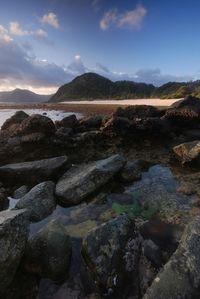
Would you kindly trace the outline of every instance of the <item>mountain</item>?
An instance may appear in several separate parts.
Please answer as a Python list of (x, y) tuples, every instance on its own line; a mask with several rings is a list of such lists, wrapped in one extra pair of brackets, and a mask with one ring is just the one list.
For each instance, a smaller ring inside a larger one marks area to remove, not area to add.
[(94, 73), (87, 73), (77, 77), (69, 83), (65, 84), (59, 88), (55, 95), (50, 98), (50, 102), (54, 102), (82, 100), (105, 99), (126, 99), (149, 98), (181, 98), (186, 96), (190, 94), (194, 96), (200, 97), (200, 82), (199, 80), (191, 82), (169, 82), (159, 87), (156, 87), (150, 84), (133, 82), (134, 81), (121, 81), (113, 82), (106, 78)]
[(66, 84), (60, 87), (56, 93), (56, 94), (51, 97), (50, 102), (57, 102), (69, 100), (81, 100), (104, 99), (115, 98), (120, 99), (129, 98), (133, 98), (150, 97), (151, 93), (155, 90), (155, 86), (143, 83), (137, 83), (130, 81), (120, 81), (114, 82), (104, 77), (94, 73), (87, 73), (77, 77), (69, 83)]
[(32, 102), (30, 103), (44, 102), (48, 101), (50, 99), (51, 95), (40, 95), (30, 91), (29, 90), (15, 89), (16, 90), (5, 92), (0, 92), (0, 102), (7, 102), (24, 103), (28, 102), (26, 103)]

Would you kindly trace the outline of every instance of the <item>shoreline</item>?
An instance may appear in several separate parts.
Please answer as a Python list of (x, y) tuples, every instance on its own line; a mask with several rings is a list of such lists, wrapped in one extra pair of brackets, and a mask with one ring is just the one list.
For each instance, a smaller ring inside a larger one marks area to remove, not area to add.
[[(119, 107), (125, 107), (131, 105), (144, 105), (144, 100), (146, 105), (148, 101), (151, 101), (148, 105), (152, 105), (152, 101), (153, 99), (146, 99), (141, 100), (123, 100), (115, 101), (117, 100), (107, 101), (103, 100), (99, 101), (76, 101), (72, 102), (50, 103), (12, 103), (0, 103), (0, 110), (11, 109), (23, 110), (24, 109), (33, 109), (52, 110), (56, 110), (66, 112), (77, 113), (81, 113), (85, 116), (91, 116), (101, 114), (105, 115), (109, 115), (113, 113)], [(165, 109), (175, 102), (181, 100), (179, 99), (175, 100), (175, 99), (166, 100), (162, 100), (156, 99), (156, 101), (164, 105), (153, 105), (160, 109)]]

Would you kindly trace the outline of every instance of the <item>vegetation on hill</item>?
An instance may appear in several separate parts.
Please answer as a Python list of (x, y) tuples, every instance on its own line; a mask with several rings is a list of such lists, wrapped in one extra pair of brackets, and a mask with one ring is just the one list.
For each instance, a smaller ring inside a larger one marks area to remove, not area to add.
[(77, 77), (69, 83), (65, 84), (59, 88), (55, 95), (50, 98), (50, 102), (57, 102), (75, 100), (82, 100), (105, 99), (126, 99), (149, 98), (161, 98), (165, 99), (170, 98), (181, 98), (186, 96), (190, 94), (194, 96), (200, 97), (200, 81), (188, 82), (170, 82), (163, 85), (159, 87), (156, 87), (151, 84), (132, 82), (134, 81), (120, 81), (114, 82), (104, 77), (94, 73), (87, 73)]

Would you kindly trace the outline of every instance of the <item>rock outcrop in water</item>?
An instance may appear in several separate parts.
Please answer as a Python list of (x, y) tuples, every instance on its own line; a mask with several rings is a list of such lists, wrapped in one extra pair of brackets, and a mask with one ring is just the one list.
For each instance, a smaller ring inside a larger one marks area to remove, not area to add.
[(164, 299), (177, 298), (183, 295), (188, 298), (199, 298), (199, 240), (200, 190), (199, 186), (200, 176), (198, 167), (199, 152), (198, 147), (200, 132), (200, 99), (189, 97), (168, 109), (160, 110), (150, 106), (120, 108), (113, 115), (87, 117), (79, 121), (74, 115), (54, 124), (48, 117), (35, 115), (29, 116), (22, 112), (17, 113), (3, 125), (0, 135), (0, 209), (5, 211), (0, 212), (0, 297), (7, 299), (36, 299), (37, 296), (44, 299), (54, 299), (67, 298), (71, 299), (102, 298), (123, 299), (160, 298)]

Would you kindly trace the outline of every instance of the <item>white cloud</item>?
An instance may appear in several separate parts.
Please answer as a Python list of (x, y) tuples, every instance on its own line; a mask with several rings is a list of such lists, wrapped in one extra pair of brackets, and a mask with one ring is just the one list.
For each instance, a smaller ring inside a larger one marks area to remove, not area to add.
[(10, 35), (17, 36), (32, 36), (41, 40), (47, 40), (48, 36), (47, 32), (42, 29), (33, 30), (27, 31), (29, 30), (24, 30), (18, 22), (10, 22), (9, 31)]
[(12, 41), (12, 39), (8, 33), (8, 30), (4, 27), (1, 25), (0, 26), (0, 40), (8, 43)]
[(124, 28), (133, 29), (135, 30), (140, 28), (142, 24), (147, 13), (147, 12), (146, 8), (142, 5), (138, 5), (134, 10), (126, 11), (125, 13), (121, 13), (116, 9), (112, 9), (105, 13), (103, 17), (100, 21), (100, 27), (103, 31), (107, 30), (112, 26), (120, 28)]
[(57, 29), (61, 26), (59, 26), (59, 21), (57, 15), (55, 13), (51, 12), (50, 13), (43, 15), (41, 19), (40, 20), (41, 23), (43, 24), (47, 24)]
[(24, 36), (29, 35), (29, 32), (22, 29), (22, 28), (18, 22), (10, 22), (10, 34), (18, 36)]

